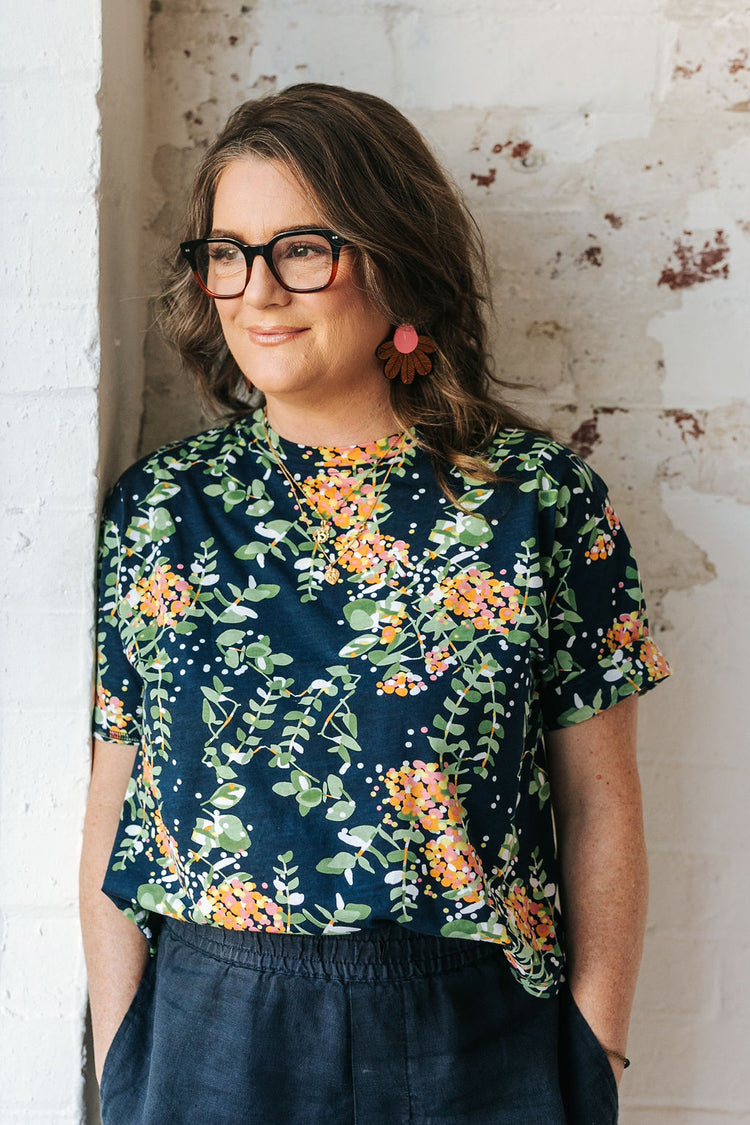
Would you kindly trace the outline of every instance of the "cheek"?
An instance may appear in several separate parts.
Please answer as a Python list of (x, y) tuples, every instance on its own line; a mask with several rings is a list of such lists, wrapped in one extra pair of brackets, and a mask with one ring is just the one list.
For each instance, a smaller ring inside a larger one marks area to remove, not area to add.
[(350, 261), (346, 262), (342, 258), (336, 285), (341, 284), (341, 288), (338, 293), (338, 313), (341, 323), (345, 323), (348, 329), (355, 327), (361, 336), (378, 345), (390, 334), (391, 326), (388, 320), (381, 316), (368, 297), (361, 269), (358, 263)]
[(228, 306), (232, 302), (215, 302), (216, 311), (221, 329), (226, 340), (231, 333), (233, 325), (233, 317)]
[(377, 346), (385, 339), (389, 332), (390, 325), (377, 311), (367, 299), (358, 294), (348, 301), (345, 308), (342, 308), (340, 318), (342, 325), (346, 326), (347, 330), (355, 332), (363, 342)]

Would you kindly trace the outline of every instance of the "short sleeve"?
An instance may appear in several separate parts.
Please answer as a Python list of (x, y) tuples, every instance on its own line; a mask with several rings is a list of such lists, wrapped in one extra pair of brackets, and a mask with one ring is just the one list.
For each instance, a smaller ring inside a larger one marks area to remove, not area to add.
[(559, 488), (550, 561), (548, 662), (543, 675), (542, 709), (545, 728), (550, 729), (572, 725), (604, 710), (631, 694), (647, 691), (670, 674), (669, 666), (650, 634), (641, 580), (628, 538), (608, 498), (606, 485), (584, 462), (572, 457), (570, 481)]
[(120, 629), (120, 624), (126, 556), (124, 530), (125, 523), (121, 489), (117, 486), (106, 502), (100, 530), (98, 561), (98, 597), (96, 675), (96, 689), (92, 727), (95, 738), (137, 746), (141, 741), (142, 682), (124, 650)]

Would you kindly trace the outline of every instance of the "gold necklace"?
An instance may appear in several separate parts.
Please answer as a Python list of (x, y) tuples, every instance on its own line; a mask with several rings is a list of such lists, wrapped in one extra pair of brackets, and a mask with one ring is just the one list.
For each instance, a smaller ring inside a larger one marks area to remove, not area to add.
[[(318, 513), (314, 503), (300, 482), (296, 482), (286, 468), (273, 445), (267, 426), (265, 409), (262, 418), (263, 429), (269, 449), (279, 470), (290, 486), (300, 512), (299, 521), (305, 532), (316, 546), (321, 548), (328, 554), (328, 542), (335, 533), (328, 519), (323, 518), (317, 527), (313, 527), (313, 522), (303, 509), (303, 501), (311, 511)], [(342, 546), (333, 559), (328, 556), (324, 571), (324, 579), (329, 585), (337, 584), (341, 573), (337, 563), (346, 549), (355, 549), (358, 545), (358, 537), (371, 519), (397, 459), (395, 453), (366, 517), (345, 533)], [(403, 433), (399, 440), (399, 450), (403, 456)], [(380, 458), (376, 463), (374, 471), (376, 477)]]

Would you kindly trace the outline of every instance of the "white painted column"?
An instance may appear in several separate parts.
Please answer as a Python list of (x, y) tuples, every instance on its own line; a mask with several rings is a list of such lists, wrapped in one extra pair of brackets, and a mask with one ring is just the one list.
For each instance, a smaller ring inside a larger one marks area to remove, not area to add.
[(97, 101), (101, 64), (100, 11), (96, 0), (4, 0), (0, 38), (0, 143), (4, 162), (0, 198), (0, 293), (3, 313), (0, 322), (0, 418), (0, 498), (3, 538), (0, 568), (0, 1119), (6, 1125), (81, 1121), (81, 1066), (85, 984), (77, 914), (77, 859), (89, 764), (88, 727), (91, 670), (92, 560), (96, 530), (98, 326), (98, 242), (99, 116)]

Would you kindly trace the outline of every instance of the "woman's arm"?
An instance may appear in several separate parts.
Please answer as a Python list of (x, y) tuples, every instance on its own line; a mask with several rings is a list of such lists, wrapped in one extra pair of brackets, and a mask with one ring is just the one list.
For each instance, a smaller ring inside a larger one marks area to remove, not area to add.
[[(636, 757), (637, 696), (632, 696), (587, 721), (547, 734), (547, 745), (552, 797), (561, 865), (562, 903), (567, 945), (568, 979), (574, 998), (603, 1047), (625, 1055), (629, 1020), (641, 958), (647, 906), (648, 879), (640, 787)], [(623, 1063), (610, 1059), (617, 1079), (621, 1078)]]
[(135, 925), (127, 919), (101, 890), (118, 825), (123, 801), (135, 758), (136, 748), (95, 741), (92, 775), (85, 823), (80, 873), (80, 911), (88, 975), (96, 1072), (99, 1079), (107, 1051), (136, 991), (148, 959), (148, 943)]

